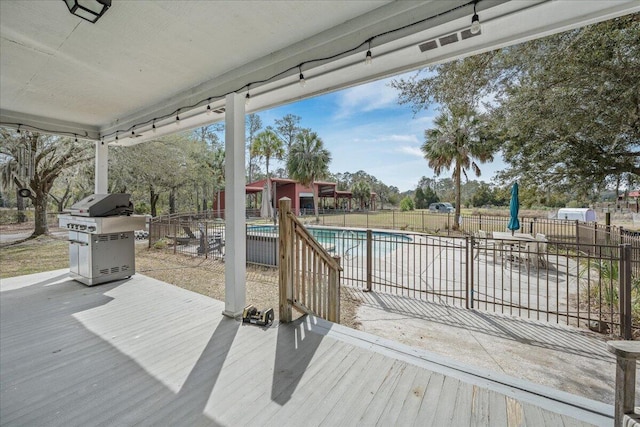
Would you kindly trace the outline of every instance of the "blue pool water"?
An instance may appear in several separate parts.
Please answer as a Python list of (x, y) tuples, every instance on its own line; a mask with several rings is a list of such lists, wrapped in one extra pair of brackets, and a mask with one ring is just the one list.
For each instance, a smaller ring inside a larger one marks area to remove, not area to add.
[[(329, 252), (343, 257), (366, 256), (366, 231), (348, 229), (332, 228), (324, 228), (306, 227), (317, 241), (325, 247)], [(403, 234), (388, 232), (377, 232), (372, 232), (372, 248), (374, 256), (379, 256), (395, 250), (399, 244), (412, 241), (411, 238)], [(277, 234), (278, 230), (276, 226), (269, 225), (249, 226), (247, 231), (259, 235), (272, 236)]]

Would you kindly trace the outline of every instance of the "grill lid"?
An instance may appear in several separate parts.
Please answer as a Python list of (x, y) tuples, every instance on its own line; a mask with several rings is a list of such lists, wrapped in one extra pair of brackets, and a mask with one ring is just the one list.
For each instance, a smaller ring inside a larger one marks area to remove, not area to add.
[(101, 217), (121, 215), (130, 215), (133, 211), (133, 207), (130, 201), (130, 194), (117, 193), (115, 194), (93, 194), (79, 201), (71, 206), (70, 210), (70, 214), (79, 216), (96, 217)]

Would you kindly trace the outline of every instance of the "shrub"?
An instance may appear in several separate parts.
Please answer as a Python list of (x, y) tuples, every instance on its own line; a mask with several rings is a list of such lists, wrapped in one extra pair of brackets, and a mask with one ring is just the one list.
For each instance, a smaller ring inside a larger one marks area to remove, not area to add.
[(408, 196), (405, 196), (400, 203), (400, 210), (403, 212), (407, 211), (414, 210), (415, 206), (412, 198)]
[(160, 250), (165, 249), (169, 246), (169, 240), (165, 238), (162, 238), (158, 240), (153, 244), (153, 248), (156, 249)]

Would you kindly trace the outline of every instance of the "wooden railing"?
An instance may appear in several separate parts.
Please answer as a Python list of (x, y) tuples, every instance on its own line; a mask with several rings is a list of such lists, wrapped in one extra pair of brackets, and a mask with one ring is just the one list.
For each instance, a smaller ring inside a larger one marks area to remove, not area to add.
[(279, 272), (279, 316), (281, 322), (290, 322), (292, 318), (292, 307), (304, 313), (315, 315), (336, 323), (340, 322), (340, 275), (342, 270), (339, 257), (332, 257), (313, 237), (291, 211), (291, 199), (282, 197), (279, 202), (279, 255), (280, 259)]

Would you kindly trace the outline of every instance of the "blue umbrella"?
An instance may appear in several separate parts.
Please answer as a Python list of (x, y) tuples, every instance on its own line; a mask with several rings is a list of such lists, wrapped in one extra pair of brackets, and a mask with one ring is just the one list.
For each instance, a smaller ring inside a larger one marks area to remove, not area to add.
[(519, 209), (519, 195), (518, 184), (519, 183), (515, 182), (512, 189), (511, 193), (510, 208), (510, 219), (507, 228), (512, 231), (512, 235), (516, 230), (520, 229), (520, 224), (518, 219)]

